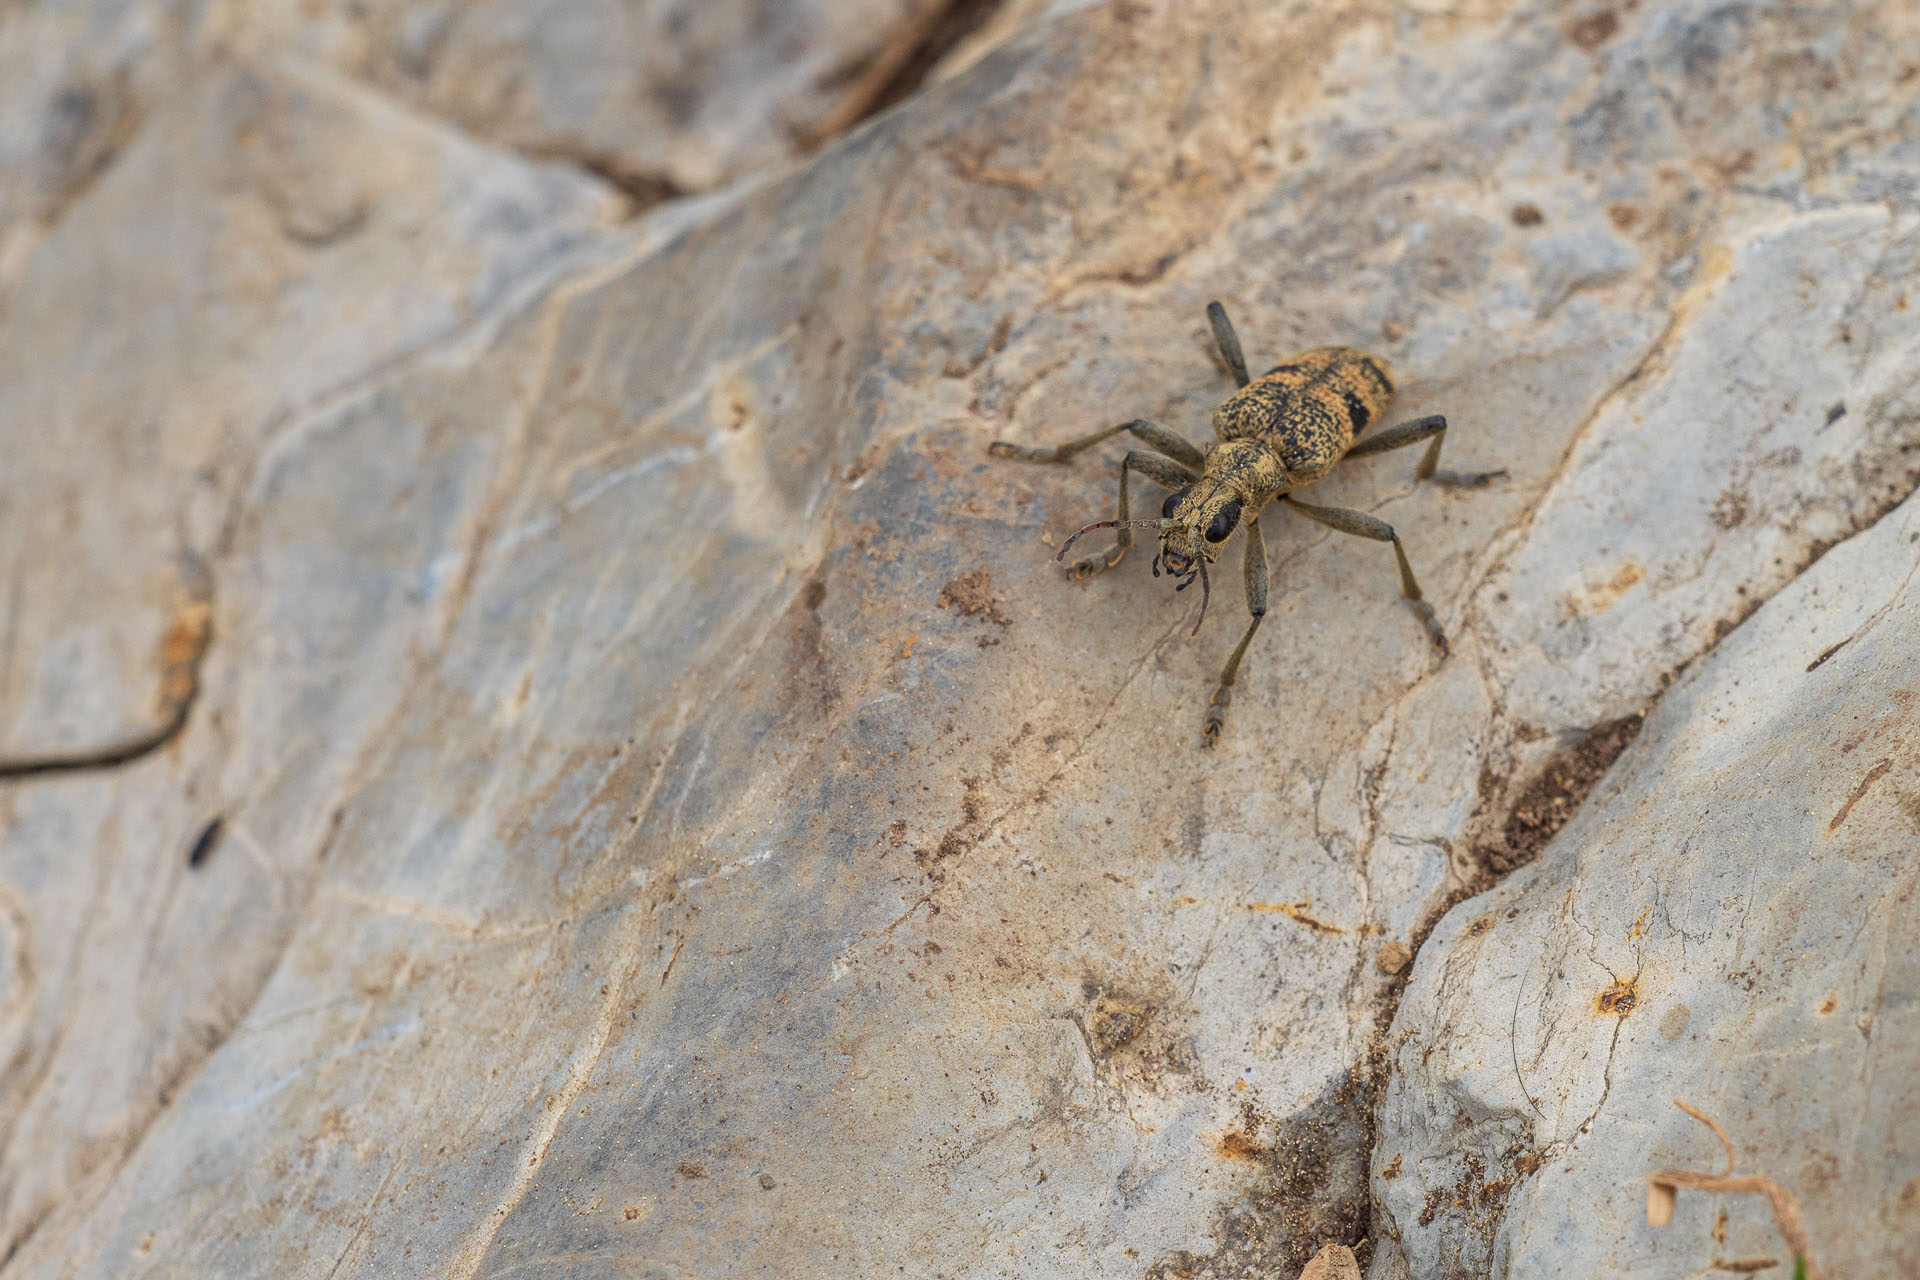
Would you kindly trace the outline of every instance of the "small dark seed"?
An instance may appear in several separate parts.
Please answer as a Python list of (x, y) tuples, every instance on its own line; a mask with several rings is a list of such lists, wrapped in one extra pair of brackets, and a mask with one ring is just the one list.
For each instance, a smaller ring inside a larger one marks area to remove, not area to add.
[(187, 864), (190, 869), (197, 869), (205, 863), (218, 843), (222, 832), (224, 820), (222, 816), (216, 816), (205, 825), (190, 847), (187, 857)]

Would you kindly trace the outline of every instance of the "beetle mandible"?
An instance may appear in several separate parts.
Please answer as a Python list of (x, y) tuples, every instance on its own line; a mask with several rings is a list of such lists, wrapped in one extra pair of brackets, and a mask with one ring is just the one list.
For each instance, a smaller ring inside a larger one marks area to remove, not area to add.
[[(1388, 408), (1395, 390), (1386, 361), (1354, 347), (1332, 346), (1309, 349), (1252, 380), (1237, 335), (1220, 302), (1206, 307), (1214, 339), (1239, 388), (1211, 415), (1216, 441), (1204, 449), (1164, 425), (1137, 418), (1058, 445), (1041, 448), (994, 440), (989, 453), (1025, 461), (1064, 462), (1113, 435), (1127, 431), (1153, 451), (1132, 449), (1122, 461), (1116, 517), (1080, 528), (1059, 551), (1057, 560), (1085, 533), (1106, 527), (1118, 530), (1115, 546), (1075, 562), (1067, 572), (1076, 580), (1118, 564), (1131, 545), (1133, 528), (1155, 529), (1161, 541), (1152, 569), (1178, 578), (1180, 591), (1199, 577), (1204, 593), (1198, 628), (1210, 593), (1206, 568), (1242, 522), (1247, 532), (1243, 574), (1251, 622), (1226, 663), (1208, 707), (1201, 745), (1213, 746), (1221, 731), (1243, 655), (1266, 614), (1268, 570), (1258, 519), (1267, 504), (1274, 501), (1338, 531), (1392, 544), (1404, 595), (1443, 657), (1447, 651), (1446, 635), (1431, 605), (1424, 598), (1400, 539), (1390, 524), (1362, 511), (1308, 504), (1293, 496), (1295, 491), (1324, 477), (1342, 458), (1357, 458), (1431, 441), (1416, 470), (1416, 478), (1459, 487), (1481, 487), (1506, 472), (1458, 473), (1437, 469), (1448, 422), (1443, 415), (1431, 415), (1390, 427), (1357, 444), (1356, 437)], [(1133, 471), (1171, 490), (1157, 519), (1130, 519), (1128, 478)]]

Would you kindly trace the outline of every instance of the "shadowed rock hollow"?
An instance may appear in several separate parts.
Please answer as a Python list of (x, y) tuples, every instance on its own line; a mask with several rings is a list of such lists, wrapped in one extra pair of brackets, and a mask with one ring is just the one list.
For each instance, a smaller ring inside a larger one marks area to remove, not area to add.
[[(164, 720), (168, 622), (211, 608), (185, 728), (133, 762), (0, 780), (1, 1276), (1293, 1276), (1326, 1242), (1354, 1245), (1374, 1277), (1568, 1273), (1666, 1276), (1777, 1251), (1762, 1208), (1694, 1199), (1660, 1232), (1638, 1218), (1646, 1170), (1705, 1161), (1674, 1095), (1717, 1112), (1759, 1166), (1794, 1189), (1830, 1274), (1899, 1274), (1915, 1265), (1913, 806), (1910, 495), (1920, 478), (1920, 74), (1909, 7), (1109, 4), (1040, 15), (989, 54), (794, 165), (702, 135), (608, 162), (621, 100), (484, 34), (534, 22), (544, 6), (476, 5), (410, 82), (411, 8), (372, 5), (329, 25), (271, 11), (127, 46), (128, 126), (83, 182), (0, 207), (0, 408), (17, 460), (0, 472), (0, 755), (87, 754)], [(1208, 345), (1208, 299), (1226, 302), (1256, 367), (1329, 341), (1380, 351), (1402, 381), (1396, 417), (1446, 412), (1450, 464), (1509, 476), (1473, 493), (1415, 483), (1411, 452), (1352, 462), (1307, 495), (1393, 521), (1453, 641), (1442, 661), (1401, 599), (1387, 549), (1271, 513), (1272, 595), (1217, 752), (1197, 749), (1206, 695), (1243, 622), (1234, 545), (1206, 628), (1144, 561), (1071, 585), (1050, 559), (1066, 533), (1110, 511), (1118, 444), (1057, 468), (987, 458), (989, 439), (1050, 442), (1139, 415), (1200, 435), (1230, 381)], [(622, 181), (680, 154), (752, 180), (644, 215), (569, 158)], [(700, 100), (836, 118), (814, 89), (777, 80)], [(500, 56), (524, 90), (490, 129), (464, 113)], [(20, 10), (0, 17), (0, 51), (80, 47)], [(842, 34), (887, 6), (814, 6)]]

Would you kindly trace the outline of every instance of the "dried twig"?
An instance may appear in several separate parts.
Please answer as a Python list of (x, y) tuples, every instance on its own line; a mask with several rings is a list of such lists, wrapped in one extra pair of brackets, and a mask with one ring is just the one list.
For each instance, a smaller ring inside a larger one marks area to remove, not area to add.
[(1729, 1194), (1763, 1194), (1769, 1199), (1778, 1227), (1797, 1263), (1803, 1263), (1805, 1280), (1820, 1280), (1821, 1273), (1814, 1259), (1796, 1200), (1781, 1186), (1766, 1176), (1731, 1176), (1735, 1163), (1734, 1146), (1723, 1127), (1696, 1108), (1676, 1098), (1676, 1105), (1712, 1130), (1726, 1154), (1726, 1167), (1719, 1175), (1687, 1170), (1663, 1170), (1648, 1174), (1647, 1217), (1651, 1226), (1665, 1226), (1672, 1220), (1679, 1188)]

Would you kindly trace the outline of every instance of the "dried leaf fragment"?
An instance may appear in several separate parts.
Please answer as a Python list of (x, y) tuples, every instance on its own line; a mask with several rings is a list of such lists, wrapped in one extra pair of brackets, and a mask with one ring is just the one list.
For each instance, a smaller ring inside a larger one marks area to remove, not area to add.
[(1407, 944), (1397, 939), (1390, 939), (1380, 947), (1376, 958), (1376, 966), (1384, 975), (1397, 975), (1405, 971), (1413, 961), (1413, 952)]
[(1763, 1194), (1769, 1199), (1777, 1224), (1796, 1263), (1796, 1276), (1804, 1276), (1806, 1280), (1820, 1280), (1821, 1272), (1814, 1260), (1797, 1202), (1781, 1185), (1761, 1175), (1731, 1176), (1735, 1161), (1734, 1147), (1724, 1128), (1702, 1111), (1676, 1098), (1675, 1105), (1714, 1131), (1726, 1157), (1725, 1167), (1719, 1175), (1687, 1170), (1659, 1170), (1648, 1174), (1647, 1217), (1650, 1224), (1657, 1227), (1670, 1224), (1677, 1202), (1677, 1191), (1682, 1188), (1725, 1194)]
[(1335, 1244), (1327, 1244), (1307, 1263), (1298, 1280), (1361, 1280), (1362, 1275), (1354, 1252), (1346, 1246)]

